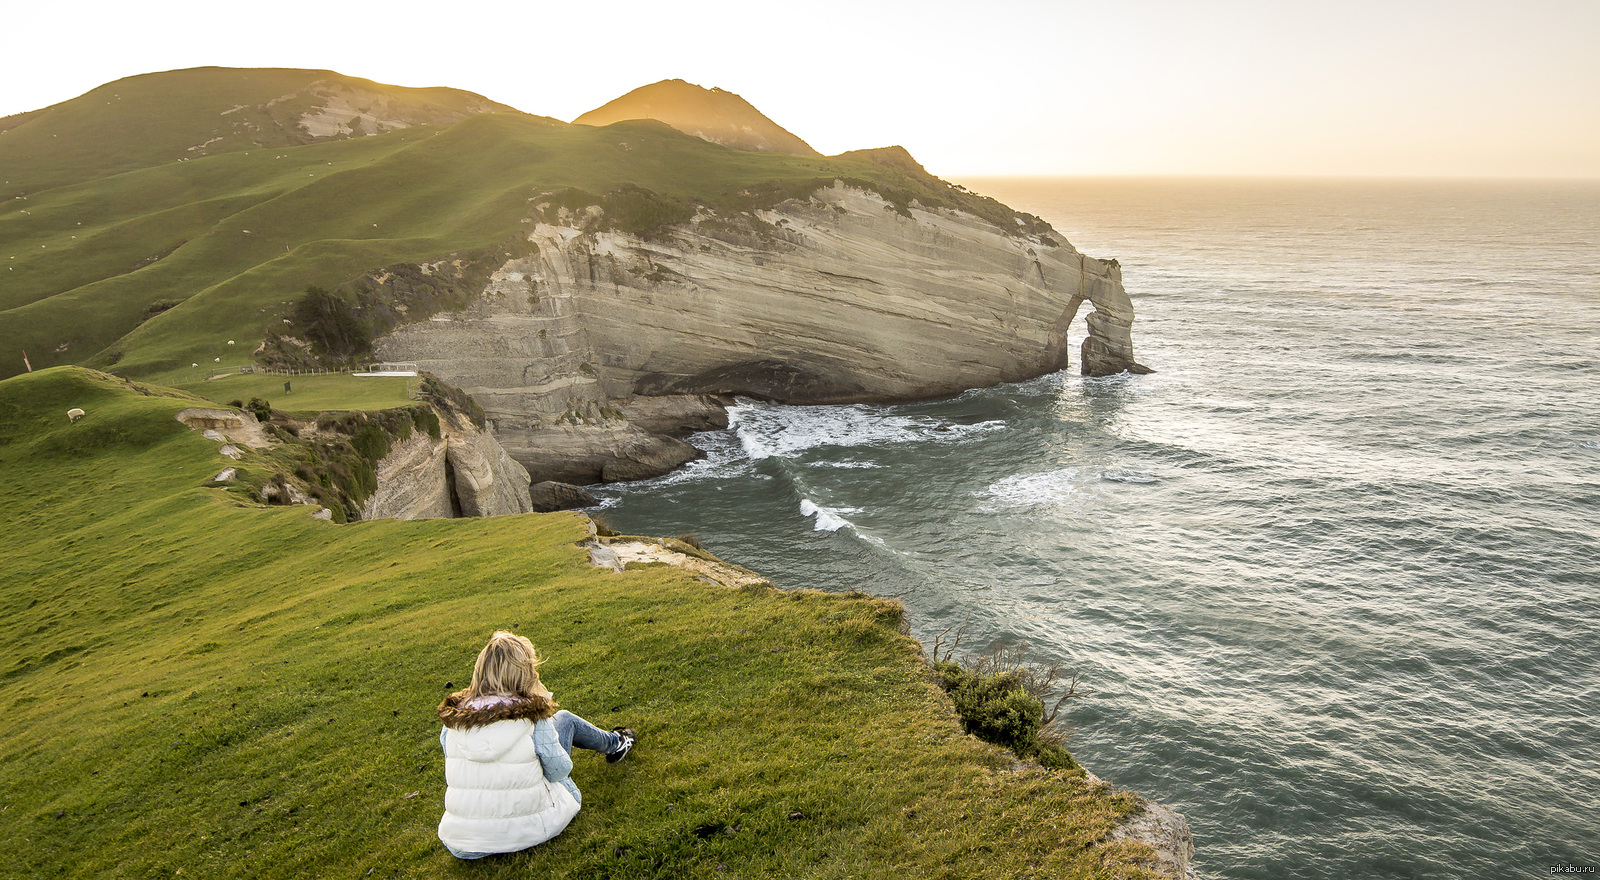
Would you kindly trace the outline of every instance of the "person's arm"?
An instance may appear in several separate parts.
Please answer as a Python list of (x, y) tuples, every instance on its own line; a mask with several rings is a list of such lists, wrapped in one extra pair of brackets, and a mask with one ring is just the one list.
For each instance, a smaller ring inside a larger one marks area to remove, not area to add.
[(439, 740), (442, 751), (445, 749), (446, 736), (448, 731), (448, 727), (441, 727), (441, 732), (439, 736)]
[(569, 776), (573, 767), (572, 759), (562, 747), (553, 723), (546, 719), (536, 722), (532, 736), (537, 754), (540, 760), (544, 778), (550, 782), (560, 782)]

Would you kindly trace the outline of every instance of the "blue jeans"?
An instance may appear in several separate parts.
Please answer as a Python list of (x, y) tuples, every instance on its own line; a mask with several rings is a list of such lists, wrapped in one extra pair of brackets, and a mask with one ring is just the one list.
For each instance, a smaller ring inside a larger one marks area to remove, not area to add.
[(601, 730), (577, 715), (565, 710), (559, 710), (551, 719), (563, 748), (570, 754), (575, 746), (605, 754), (615, 751), (621, 744), (621, 736), (614, 732)]

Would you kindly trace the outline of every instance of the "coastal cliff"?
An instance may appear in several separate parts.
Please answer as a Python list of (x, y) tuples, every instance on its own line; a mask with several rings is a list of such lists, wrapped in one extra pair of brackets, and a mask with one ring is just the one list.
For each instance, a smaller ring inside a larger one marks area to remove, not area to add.
[(535, 478), (579, 483), (641, 478), (670, 470), (696, 455), (676, 435), (726, 425), (720, 409), (734, 394), (792, 403), (883, 402), (948, 396), (969, 388), (1030, 378), (1069, 366), (1069, 334), (1084, 302), (1092, 304), (1083, 328), (1080, 369), (1091, 376), (1145, 369), (1134, 360), (1130, 329), (1134, 315), (1116, 262), (1086, 257), (1053, 232), (1009, 230), (960, 210), (895, 204), (876, 192), (836, 182), (802, 198), (730, 217), (703, 210), (692, 219), (645, 235), (595, 228), (596, 207), (585, 216), (562, 211), (560, 223), (529, 222), (530, 254), (506, 261), (464, 309), (398, 327), (377, 341), (374, 349), (385, 360), (414, 362), (467, 391), (487, 411), (497, 438)]
[(361, 519), (496, 516), (530, 512), (533, 508), (530, 500), (528, 471), (510, 457), (487, 429), (480, 429), (467, 420), (448, 413), (442, 420), (439, 438), (420, 431), (392, 446), (389, 453), (375, 467), (377, 489), (361, 506)]
[[(384, 424), (361, 417), (354, 423), (333, 413), (309, 419), (274, 411), (271, 425), (263, 425), (252, 412), (220, 407), (190, 407), (177, 414), (178, 421), (221, 445), (221, 455), (236, 462), (247, 454), (241, 449), (264, 450), (283, 445), (284, 439), (306, 451), (303, 467), (264, 466), (254, 458), (246, 467), (261, 472), (253, 482), (258, 496), (266, 503), (315, 505), (321, 518), (334, 518), (324, 501), (340, 508), (344, 517), (360, 520), (479, 517), (533, 512), (528, 472), (508, 455), (488, 430), (447, 405), (427, 405), (423, 412), (437, 420), (437, 430), (405, 430), (386, 444), (387, 452), (371, 463), (371, 492), (363, 495), (358, 482), (341, 495), (338, 479), (319, 479), (333, 472), (326, 469), (327, 457), (340, 458), (343, 474), (360, 461), (350, 442), (350, 430)], [(213, 482), (230, 483), (241, 478), (239, 466), (221, 471)], [(410, 429), (413, 416), (402, 413), (403, 423)]]

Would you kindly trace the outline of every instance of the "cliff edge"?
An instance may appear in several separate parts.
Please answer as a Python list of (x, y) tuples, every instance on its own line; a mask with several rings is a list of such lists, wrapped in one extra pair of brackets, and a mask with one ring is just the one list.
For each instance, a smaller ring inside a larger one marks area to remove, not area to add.
[(1031, 378), (1069, 366), (1069, 335), (1085, 301), (1092, 306), (1084, 325), (1080, 369), (1089, 376), (1147, 369), (1135, 362), (1130, 330), (1134, 315), (1117, 263), (1086, 257), (1049, 229), (1009, 230), (959, 209), (895, 203), (873, 190), (836, 181), (802, 197), (738, 215), (700, 209), (691, 220), (642, 234), (604, 229), (593, 206), (584, 215), (561, 211), (559, 222), (529, 221), (530, 254), (505, 261), (466, 308), (395, 328), (374, 345), (382, 359), (413, 362), (467, 391), (487, 412), (499, 440), (537, 481), (593, 482), (646, 477), (672, 469), (696, 454), (675, 435), (719, 425), (720, 407), (734, 394), (789, 403), (890, 402), (952, 395), (966, 389)]

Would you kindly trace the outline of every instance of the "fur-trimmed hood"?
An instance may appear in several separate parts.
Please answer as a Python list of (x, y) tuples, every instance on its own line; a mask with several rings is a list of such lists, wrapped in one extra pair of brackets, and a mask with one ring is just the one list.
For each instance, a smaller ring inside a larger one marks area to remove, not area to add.
[(524, 720), (536, 722), (553, 716), (559, 707), (552, 698), (545, 696), (526, 697), (502, 695), (485, 696), (468, 701), (464, 690), (446, 696), (437, 709), (437, 715), (446, 727), (457, 730), (468, 730), (507, 720)]

